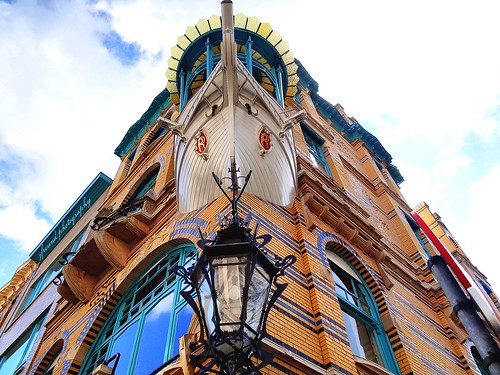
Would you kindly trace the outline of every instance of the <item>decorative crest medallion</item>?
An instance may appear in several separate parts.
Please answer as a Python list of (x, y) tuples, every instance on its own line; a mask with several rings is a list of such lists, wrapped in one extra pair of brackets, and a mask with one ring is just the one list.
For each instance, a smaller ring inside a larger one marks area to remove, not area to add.
[(260, 128), (259, 135), (259, 139), (260, 151), (259, 153), (261, 156), (270, 151), (271, 151), (272, 147), (271, 138), (271, 134), (269, 130), (264, 126)]
[(206, 152), (208, 147), (208, 140), (203, 130), (202, 130), (196, 135), (195, 140), (196, 138), (195, 146), (195, 150), (198, 155), (202, 156), (205, 160), (208, 159), (208, 153)]

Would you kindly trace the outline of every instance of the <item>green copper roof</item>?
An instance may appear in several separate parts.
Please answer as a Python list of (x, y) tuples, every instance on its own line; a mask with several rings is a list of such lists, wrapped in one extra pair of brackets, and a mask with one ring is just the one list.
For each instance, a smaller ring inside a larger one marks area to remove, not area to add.
[(167, 89), (163, 89), (154, 99), (146, 112), (141, 117), (138, 121), (131, 126), (118, 146), (113, 153), (121, 158), (124, 155), (132, 148), (136, 140), (140, 139), (147, 129), (157, 118), (160, 114), (160, 111), (170, 104), (170, 94)]

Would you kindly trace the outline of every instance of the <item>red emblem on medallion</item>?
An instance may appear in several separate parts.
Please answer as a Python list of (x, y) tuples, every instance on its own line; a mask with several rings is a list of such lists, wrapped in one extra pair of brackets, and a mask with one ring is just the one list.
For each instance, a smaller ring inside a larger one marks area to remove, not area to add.
[(201, 155), (203, 155), (208, 145), (207, 137), (206, 136), (202, 130), (196, 137), (196, 141), (195, 148), (197, 153)]
[(268, 131), (263, 127), (260, 131), (259, 134), (259, 143), (261, 147), (263, 152), (267, 152), (271, 150), (272, 146), (271, 139), (271, 133)]

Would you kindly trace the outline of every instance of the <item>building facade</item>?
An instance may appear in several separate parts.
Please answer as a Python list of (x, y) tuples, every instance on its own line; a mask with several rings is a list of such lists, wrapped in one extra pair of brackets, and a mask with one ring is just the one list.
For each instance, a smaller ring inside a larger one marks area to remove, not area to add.
[[(330, 104), (318, 95), (318, 85), (294, 56), (278, 32), (256, 18), (235, 14), (231, 37), (225, 36), (224, 15), (201, 20), (177, 39), (167, 73), (168, 84), (138, 121), (132, 125), (114, 152), (122, 161), (113, 181), (100, 174), (0, 292), (0, 374), (93, 374), (113, 367), (116, 374), (185, 374), (198, 372), (189, 361), (187, 337), (196, 337), (199, 328), (189, 306), (179, 293), (186, 288), (174, 267), (195, 263), (199, 250), (200, 232), (212, 239), (220, 226), (220, 218), (232, 211), (227, 199), (218, 190), (211, 173), (223, 178), (234, 162), (243, 175), (253, 172), (247, 189), (239, 201), (239, 214), (254, 226), (259, 223), (257, 235), (271, 235), (264, 248), (270, 258), (283, 258), (291, 254), (298, 259), (284, 276), (288, 286), (269, 314), (263, 347), (274, 354), (273, 362), (260, 371), (265, 374), (488, 374), (485, 365), (427, 265), (428, 258), (438, 254), (413, 219), (409, 207), (397, 186), (404, 180), (383, 145), (340, 106)], [(417, 211), (476, 280), (498, 314), (499, 303), (486, 278), (471, 263), (438, 217), (423, 203)]]

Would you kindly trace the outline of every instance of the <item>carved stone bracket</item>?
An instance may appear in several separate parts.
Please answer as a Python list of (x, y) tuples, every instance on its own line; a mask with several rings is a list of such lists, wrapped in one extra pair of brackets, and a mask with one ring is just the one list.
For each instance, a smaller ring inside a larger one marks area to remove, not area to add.
[(57, 287), (57, 291), (61, 296), (63, 298), (72, 304), (76, 304), (81, 301), (75, 296), (75, 295), (67, 283), (68, 282), (63, 282)]
[(65, 279), (65, 281), (77, 299), (83, 302), (89, 301), (92, 296), (93, 290), (97, 283), (97, 278), (85, 271), (75, 266), (70, 263), (65, 266), (62, 271)]
[(96, 233), (94, 237), (96, 243), (99, 250), (105, 259), (109, 262), (111, 266), (117, 270), (122, 270), (126, 265), (130, 249), (129, 245), (123, 241), (111, 234), (106, 231), (102, 231)]
[(103, 230), (107, 232), (113, 236), (129, 245), (140, 239), (144, 238), (149, 231), (149, 226), (134, 216), (126, 216), (128, 217), (123, 217), (117, 220), (111, 225)]

